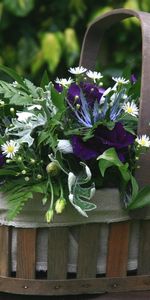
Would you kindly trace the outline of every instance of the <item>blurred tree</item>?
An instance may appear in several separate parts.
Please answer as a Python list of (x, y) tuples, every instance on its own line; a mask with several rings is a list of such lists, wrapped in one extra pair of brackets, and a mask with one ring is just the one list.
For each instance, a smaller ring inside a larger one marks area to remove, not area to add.
[[(0, 29), (0, 63), (16, 69), (19, 73), (28, 77), (38, 83), (45, 69), (47, 69), (52, 79), (57, 76), (61, 77), (66, 75), (68, 67), (78, 65), (79, 56), (83, 37), (87, 26), (91, 20), (94, 20), (98, 15), (115, 8), (125, 7), (139, 10), (150, 11), (150, 0), (120, 0), (116, 1), (112, 0), (69, 0), (50, 0), (0, 0), (0, 20), (1, 24)], [(141, 62), (141, 47), (140, 28), (137, 20), (133, 19), (124, 21), (120, 26), (114, 26), (108, 33), (103, 42), (99, 61), (97, 65), (100, 70), (105, 70), (105, 74), (121, 74), (122, 69), (130, 65), (132, 72), (139, 73)]]

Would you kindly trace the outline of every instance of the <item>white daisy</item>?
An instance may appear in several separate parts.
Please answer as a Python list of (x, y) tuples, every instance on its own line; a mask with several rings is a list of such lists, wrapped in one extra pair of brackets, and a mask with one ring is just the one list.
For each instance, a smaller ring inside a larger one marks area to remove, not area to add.
[(21, 122), (25, 122), (25, 124), (28, 120), (30, 118), (34, 116), (34, 114), (30, 112), (17, 112), (16, 114), (18, 117), (18, 121)]
[(61, 139), (62, 140), (58, 140), (58, 142), (57, 149), (61, 152), (65, 154), (72, 153), (73, 153), (73, 149), (71, 144), (69, 140)]
[(112, 77), (112, 78), (116, 83), (121, 84), (128, 84), (129, 82), (129, 80), (124, 79), (126, 78), (120, 77)]
[(96, 79), (100, 79), (103, 78), (103, 77), (100, 72), (92, 71), (90, 70), (86, 72), (86, 75), (90, 78), (94, 80), (95, 83)]
[(61, 84), (62, 86), (66, 87), (72, 83), (73, 83), (73, 80), (70, 76), (69, 79), (63, 78), (59, 79), (58, 76), (55, 81), (57, 84)]
[(9, 141), (8, 141), (1, 146), (2, 152), (7, 158), (11, 158), (12, 159), (18, 151), (19, 149), (19, 144), (15, 141), (11, 140)]
[(125, 103), (123, 106), (124, 107), (122, 107), (126, 114), (127, 113), (131, 115), (136, 117), (138, 114), (138, 108), (134, 102), (132, 100), (131, 104), (130, 102)]
[(71, 68), (68, 70), (69, 72), (75, 75), (79, 75), (86, 72), (87, 70), (87, 69), (81, 66), (73, 68)]
[(150, 140), (149, 136), (145, 135), (143, 135), (138, 137), (137, 137), (135, 141), (141, 146), (144, 147), (150, 147)]

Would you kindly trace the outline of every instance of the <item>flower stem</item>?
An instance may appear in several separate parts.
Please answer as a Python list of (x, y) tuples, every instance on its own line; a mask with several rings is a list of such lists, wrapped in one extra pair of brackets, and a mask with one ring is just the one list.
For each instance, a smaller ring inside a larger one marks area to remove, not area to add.
[(48, 182), (50, 187), (51, 197), (50, 209), (52, 209), (54, 201), (54, 192), (52, 182), (50, 176), (48, 176)]
[(60, 198), (63, 198), (63, 187), (61, 182), (59, 178), (60, 191)]

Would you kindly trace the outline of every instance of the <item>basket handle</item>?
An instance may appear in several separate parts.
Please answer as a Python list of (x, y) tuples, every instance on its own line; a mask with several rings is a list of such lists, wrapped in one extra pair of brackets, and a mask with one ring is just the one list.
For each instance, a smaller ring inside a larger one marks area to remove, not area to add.
[[(93, 22), (89, 26), (85, 34), (82, 47), (80, 59), (80, 65), (89, 69), (94, 69), (100, 46), (101, 41), (105, 31), (115, 23), (124, 19), (131, 17), (137, 17), (140, 21), (142, 32), (142, 68), (141, 85), (140, 108), (139, 120), (138, 129), (138, 134), (146, 134), (150, 136), (150, 125), (149, 127), (150, 119), (150, 49), (150, 13), (142, 12), (126, 9), (115, 9), (99, 17)], [(142, 186), (150, 184), (150, 150), (140, 159), (140, 169), (138, 169), (136, 173), (136, 177), (141, 187)]]

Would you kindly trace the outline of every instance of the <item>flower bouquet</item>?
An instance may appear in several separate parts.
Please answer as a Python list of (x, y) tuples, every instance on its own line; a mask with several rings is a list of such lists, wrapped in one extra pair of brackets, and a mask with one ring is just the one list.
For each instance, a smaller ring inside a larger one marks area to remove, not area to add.
[(87, 70), (83, 67), (69, 68), (71, 77), (61, 79), (57, 78), (54, 83), (49, 82), (47, 75), (43, 76), (41, 86), (37, 87), (27, 79), (23, 79), (7, 67), (0, 67), (16, 81), (8, 82), (0, 81), (0, 124), (0, 190), (5, 193), (5, 197), (8, 202), (9, 209), (7, 219), (12, 220), (22, 209), (25, 203), (33, 198), (36, 192), (40, 194), (43, 205), (49, 205), (45, 217), (47, 222), (52, 222), (54, 213), (61, 214), (69, 202), (83, 217), (88, 217), (88, 212), (97, 208), (92, 199), (96, 189), (107, 187), (117, 187), (120, 192), (120, 198), (123, 204), (123, 209), (130, 210), (150, 204), (150, 187), (148, 186), (140, 190), (134, 174), (138, 164), (139, 157), (150, 147), (150, 139), (147, 135), (137, 136), (137, 129), (139, 109), (139, 84), (133, 75), (130, 79), (122, 77), (110, 79), (110, 87), (105, 83), (105, 79), (100, 72)]

